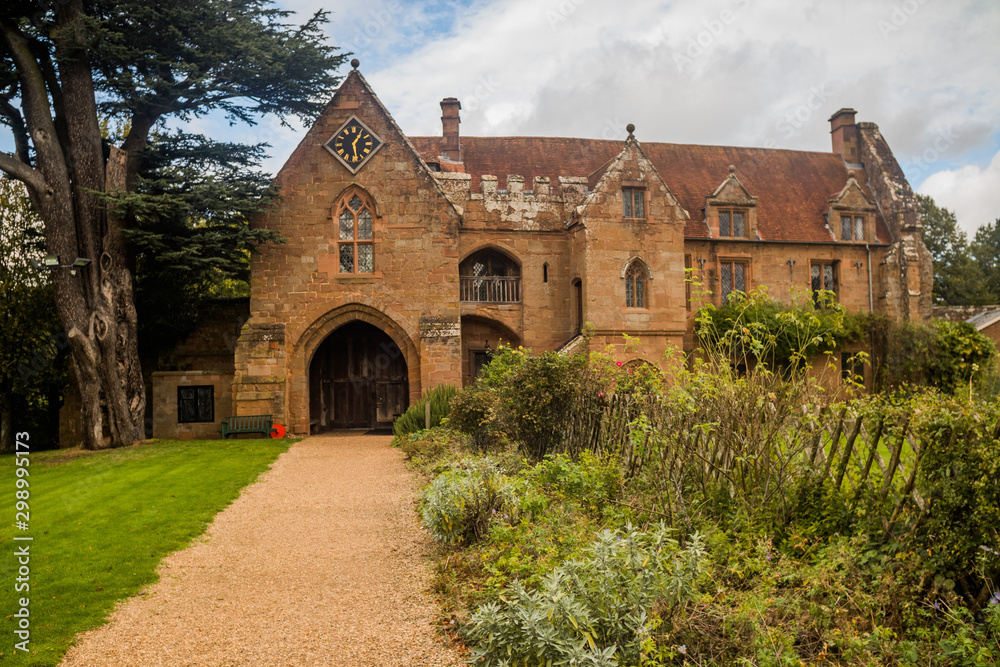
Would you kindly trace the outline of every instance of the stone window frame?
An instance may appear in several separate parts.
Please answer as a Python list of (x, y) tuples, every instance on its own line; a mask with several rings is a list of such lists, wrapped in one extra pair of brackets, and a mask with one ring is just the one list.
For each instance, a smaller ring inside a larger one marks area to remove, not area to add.
[[(177, 423), (215, 423), (215, 406), (214, 385), (181, 385), (177, 387)], [(210, 408), (205, 415), (203, 414), (200, 394), (206, 390), (211, 399)], [(182, 404), (193, 403), (194, 418), (184, 418), (186, 410), (182, 408)], [(189, 399), (182, 396), (182, 392), (193, 390), (195, 395)]]
[[(622, 201), (623, 207), (622, 211), (623, 219), (632, 219), (643, 220), (648, 217), (648, 208), (646, 200), (646, 188), (643, 186), (630, 186), (622, 186)], [(637, 202), (641, 208), (640, 215), (635, 215)]]
[[(752, 256), (747, 254), (728, 254), (717, 257), (717, 277), (720, 297), (719, 302), (720, 306), (726, 304), (728, 295), (737, 291), (748, 293), (752, 287)], [(726, 266), (729, 266), (731, 289), (723, 294), (723, 275)], [(736, 289), (737, 276), (736, 265), (743, 266), (743, 275), (744, 289), (740, 290)]]
[(641, 309), (648, 310), (650, 306), (649, 284), (652, 280), (652, 274), (649, 266), (641, 257), (636, 256), (629, 259), (624, 266), (620, 277), (624, 280), (625, 307), (629, 309)]
[[(379, 219), (378, 210), (371, 195), (358, 186), (351, 186), (341, 193), (332, 210), (332, 215), (336, 236), (338, 275), (345, 276), (369, 276), (375, 274), (375, 257), (376, 229)], [(342, 226), (341, 216), (348, 211), (353, 219), (351, 238), (342, 238), (344, 230)], [(370, 270), (364, 271), (360, 270), (362, 247), (370, 248)], [(371, 219), (371, 228), (366, 236), (362, 236), (361, 221), (363, 211), (369, 212)], [(345, 271), (344, 249), (349, 247), (351, 254), (351, 271)], [(351, 205), (356, 197), (361, 203), (356, 207)]]

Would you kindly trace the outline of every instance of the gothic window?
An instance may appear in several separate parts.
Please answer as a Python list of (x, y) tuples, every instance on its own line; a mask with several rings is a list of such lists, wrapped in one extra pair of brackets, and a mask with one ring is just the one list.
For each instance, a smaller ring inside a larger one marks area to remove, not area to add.
[(623, 200), (623, 217), (628, 218), (645, 218), (644, 194), (645, 190), (641, 188), (622, 188)]
[(211, 384), (202, 386), (179, 386), (177, 394), (177, 405), (178, 423), (214, 422), (214, 388)]
[(811, 263), (811, 287), (813, 294), (814, 303), (818, 308), (821, 304), (819, 290), (827, 290), (835, 293), (837, 290), (837, 279), (836, 262), (832, 261), (815, 261)]
[(748, 265), (746, 261), (739, 261), (729, 260), (720, 262), (720, 293), (724, 304), (729, 294), (735, 292), (747, 292), (747, 285)]
[(719, 233), (720, 237), (747, 237), (747, 215), (745, 210), (741, 209), (725, 209), (719, 211)]
[(338, 208), (336, 218), (338, 222), (338, 245), (340, 273), (373, 273), (373, 205), (357, 192), (344, 198)]
[(865, 241), (864, 226), (865, 220), (864, 216), (841, 215), (841, 240), (850, 241)]
[(643, 308), (647, 307), (646, 298), (646, 288), (647, 270), (644, 264), (639, 260), (635, 260), (629, 266), (625, 273), (625, 285), (626, 307), (633, 308)]
[(520, 270), (515, 262), (499, 252), (492, 250), (484, 250), (473, 254), (460, 264), (460, 279), (461, 301), (472, 302), (515, 303), (520, 302)]

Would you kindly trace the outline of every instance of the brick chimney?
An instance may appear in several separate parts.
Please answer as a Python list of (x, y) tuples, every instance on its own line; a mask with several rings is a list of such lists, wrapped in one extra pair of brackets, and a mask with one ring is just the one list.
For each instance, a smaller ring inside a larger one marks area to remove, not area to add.
[(847, 163), (859, 163), (859, 134), (855, 119), (856, 110), (849, 108), (842, 108), (832, 115), (829, 120), (831, 124), (832, 146), (834, 153), (839, 153)]
[(461, 151), (459, 127), (460, 123), (460, 113), (461, 105), (458, 99), (453, 97), (449, 97), (442, 100), (440, 104), (442, 109), (443, 142), (442, 155), (449, 160), (456, 162), (461, 162)]

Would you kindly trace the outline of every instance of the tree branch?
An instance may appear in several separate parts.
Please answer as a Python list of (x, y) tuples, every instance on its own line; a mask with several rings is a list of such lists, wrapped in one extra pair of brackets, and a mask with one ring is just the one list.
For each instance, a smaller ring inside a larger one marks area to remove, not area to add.
[(27, 186), (40, 196), (44, 194), (46, 186), (45, 180), (40, 173), (20, 160), (7, 153), (0, 152), (0, 170), (23, 182)]
[(18, 159), (26, 165), (30, 166), (28, 134), (23, 118), (18, 109), (9, 103), (9, 97), (0, 98), (0, 113), (7, 117), (13, 133), (15, 142), (15, 150), (14, 157)]
[[(18, 28), (4, 20), (0, 22), (0, 33), (6, 43), (19, 77), (22, 105), (25, 120), (29, 127), (33, 128), (32, 137), (39, 163), (38, 177), (45, 178), (46, 183), (53, 178), (58, 180), (67, 197), (69, 190), (69, 176), (63, 152), (57, 140), (56, 129), (52, 119), (45, 82), (42, 73), (25, 37)], [(40, 194), (46, 194), (46, 185), (39, 190)], [(14, 158), (8, 157), (12, 163)]]

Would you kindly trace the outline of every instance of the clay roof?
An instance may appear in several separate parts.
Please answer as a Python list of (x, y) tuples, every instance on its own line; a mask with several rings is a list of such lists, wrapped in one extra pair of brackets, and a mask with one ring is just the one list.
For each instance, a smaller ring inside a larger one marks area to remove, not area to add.
[[(829, 200), (842, 190), (848, 179), (848, 168), (839, 154), (773, 149), (640, 142), (640, 146), (678, 200), (691, 216), (684, 233), (687, 238), (708, 238), (703, 211), (706, 199), (727, 177), (729, 164), (735, 165), (737, 175), (750, 194), (757, 197), (757, 229), (762, 239), (779, 241), (830, 242), (834, 240), (827, 229), (824, 215), (829, 209)], [(592, 188), (608, 162), (622, 150), (622, 141), (572, 138), (520, 137), (466, 137), (461, 138), (465, 173), (472, 175), (472, 192), (479, 192), (480, 177), (485, 174), (498, 176), (502, 188), (508, 174), (523, 175), (528, 190), (534, 176), (549, 176), (554, 191), (558, 189), (558, 177), (588, 177)], [(410, 137), (411, 142), (426, 161), (438, 162), (442, 139), (438, 137)], [(891, 236), (880, 215), (877, 226), (878, 242), (891, 243)], [(855, 169), (858, 181), (867, 196), (874, 201), (864, 170)]]

